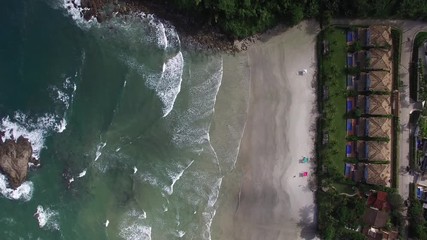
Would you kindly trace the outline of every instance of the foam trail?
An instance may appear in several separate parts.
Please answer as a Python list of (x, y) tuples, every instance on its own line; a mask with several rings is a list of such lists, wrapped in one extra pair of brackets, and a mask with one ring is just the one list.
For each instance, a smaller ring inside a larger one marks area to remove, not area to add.
[(219, 196), (219, 193), (222, 181), (222, 178), (219, 178), (216, 182), (212, 189), (212, 191), (210, 195), (209, 194), (207, 210), (204, 212), (202, 214), (206, 222), (205, 227), (206, 225), (206, 230), (204, 231), (204, 235), (205, 239), (207, 239), (211, 240), (211, 226), (216, 213), (216, 209), (215, 204), (216, 203)]
[(95, 156), (96, 154), (94, 161), (97, 161), (99, 157), (100, 157), (102, 153), (102, 149), (106, 146), (106, 142), (102, 143), (102, 142), (99, 144), (98, 144), (96, 152)]
[(169, 187), (169, 188), (166, 189), (167, 194), (170, 195), (173, 193), (173, 189), (174, 185), (181, 177), (185, 171), (186, 170), (193, 164), (194, 160), (192, 160), (183, 170), (176, 175), (174, 176), (171, 174), (168, 175), (172, 177), (172, 183)]

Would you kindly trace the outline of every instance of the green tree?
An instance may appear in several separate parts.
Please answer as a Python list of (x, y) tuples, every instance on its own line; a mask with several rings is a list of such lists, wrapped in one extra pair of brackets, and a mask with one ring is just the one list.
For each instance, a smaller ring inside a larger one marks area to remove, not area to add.
[(291, 25), (295, 25), (299, 23), (304, 17), (304, 12), (302, 6), (295, 4), (290, 9), (289, 13), (291, 17), (290, 18), (290, 23)]

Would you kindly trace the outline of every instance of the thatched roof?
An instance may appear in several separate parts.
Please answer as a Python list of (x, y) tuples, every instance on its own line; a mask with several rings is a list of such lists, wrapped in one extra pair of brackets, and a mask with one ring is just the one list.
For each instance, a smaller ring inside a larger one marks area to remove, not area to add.
[(366, 119), (368, 127), (368, 136), (373, 137), (391, 137), (392, 124), (392, 120), (390, 118), (378, 117), (372, 117)]
[(369, 34), (369, 43), (370, 45), (379, 46), (390, 46), (392, 45), (391, 28), (390, 26), (374, 25), (373, 25), (368, 28)]
[(390, 164), (368, 164), (365, 169), (366, 169), (366, 174), (365, 179), (367, 183), (371, 184), (387, 186), (390, 186), (390, 181), (391, 169)]
[(369, 50), (370, 66), (371, 69), (379, 70), (390, 71), (392, 67), (392, 51), (388, 49), (385, 49), (373, 48)]
[(390, 72), (388, 71), (371, 71), (365, 76), (369, 79), (364, 79), (365, 81), (365, 87), (367, 83), (368, 80), (370, 83), (368, 87), (367, 85), (367, 90), (376, 91), (384, 91), (391, 92), (392, 90), (392, 76)]
[(385, 142), (367, 141), (366, 144), (368, 155), (368, 157), (367, 155), (369, 161), (390, 161), (391, 159), (391, 142)]
[(365, 110), (367, 114), (378, 115), (388, 115), (392, 113), (391, 104), (391, 97), (387, 95), (372, 95), (365, 97)]

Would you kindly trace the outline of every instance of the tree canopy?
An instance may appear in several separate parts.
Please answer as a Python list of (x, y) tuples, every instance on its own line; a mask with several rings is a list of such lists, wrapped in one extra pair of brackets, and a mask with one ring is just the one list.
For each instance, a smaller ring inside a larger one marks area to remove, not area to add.
[(175, 9), (191, 18), (197, 19), (197, 22), (207, 24), (218, 28), (229, 36), (235, 38), (240, 38), (264, 31), (279, 23), (284, 23), (290, 25), (294, 25), (307, 18), (317, 18), (321, 23), (326, 24), (330, 21), (331, 17), (340, 17), (363, 18), (367, 17), (376, 18), (406, 18), (423, 20), (427, 18), (427, 1), (421, 0), (355, 0), (351, 1), (345, 0), (302, 0), (298, 1), (288, 0), (170, 0), (167, 6)]

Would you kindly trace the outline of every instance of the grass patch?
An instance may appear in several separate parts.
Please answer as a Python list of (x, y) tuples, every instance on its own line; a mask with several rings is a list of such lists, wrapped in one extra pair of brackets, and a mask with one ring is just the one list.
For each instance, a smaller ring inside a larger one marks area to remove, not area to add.
[(343, 193), (350, 194), (350, 195), (355, 193), (355, 190), (351, 187), (353, 187), (352, 185), (341, 183), (333, 183), (332, 185), (338, 193)]
[(346, 73), (345, 69), (346, 65), (346, 55), (347, 51), (346, 36), (345, 30), (341, 28), (329, 28), (324, 31), (323, 40), (326, 41), (329, 46), (329, 52), (325, 54), (322, 60), (322, 68), (321, 70), (323, 86), (327, 88), (328, 97), (324, 102), (324, 106), (323, 110), (324, 116), (324, 122), (323, 127), (328, 132), (330, 141), (327, 148), (328, 153), (328, 158), (330, 162), (330, 166), (334, 167), (336, 171), (343, 172), (344, 168), (345, 151), (346, 128), (345, 116), (346, 114)]

